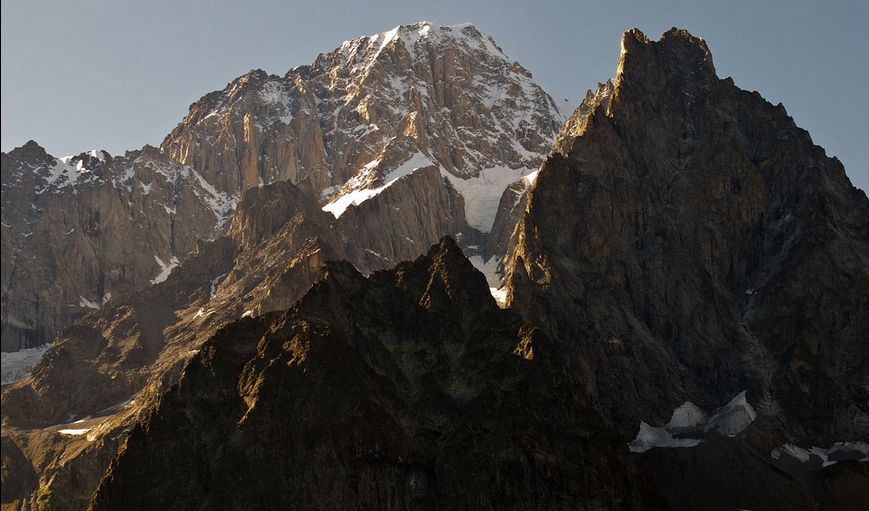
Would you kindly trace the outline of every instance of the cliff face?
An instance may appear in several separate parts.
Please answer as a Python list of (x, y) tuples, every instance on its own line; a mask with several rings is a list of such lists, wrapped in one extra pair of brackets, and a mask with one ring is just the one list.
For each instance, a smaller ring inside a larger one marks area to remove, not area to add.
[(869, 326), (869, 203), (865, 195), (850, 184), (840, 163), (812, 143), (808, 133), (796, 127), (781, 105), (772, 106), (757, 94), (739, 90), (730, 79), (717, 79), (706, 43), (675, 28), (653, 43), (636, 30), (624, 34), (618, 75), (611, 90), (606, 85), (566, 125), (552, 155), (543, 163), (514, 239), (515, 249), (509, 256), (509, 304), (570, 346), (587, 394), (622, 431), (633, 435), (640, 419), (664, 422), (679, 403), (690, 400), (708, 409), (745, 389), (759, 414), (761, 445), (792, 440), (823, 445), (846, 438), (865, 438), (869, 421), (865, 377), (869, 369), (865, 334)]
[(61, 159), (50, 156), (33, 141), (2, 156), (2, 350), (9, 351), (39, 345), (51, 340), (65, 326), (89, 312), (98, 309), (115, 294), (165, 279), (166, 271), (195, 248), (197, 240), (213, 239), (221, 233), (234, 204), (232, 199), (216, 191), (196, 173), (173, 162), (153, 147), (131, 152), (121, 157), (112, 157), (101, 150)]
[(477, 507), (523, 509), (530, 505), (579, 509), (654, 509), (660, 505), (621, 445), (571, 387), (558, 344), (523, 324), (516, 314), (497, 308), (483, 276), (474, 269), (451, 239), (445, 239), (425, 256), (366, 279), (347, 263), (330, 264), (309, 293), (291, 310), (231, 323), (206, 342), (146, 421), (130, 433), (93, 499), (92, 509), (181, 509), (193, 501), (205, 508), (369, 508), (385, 509)]

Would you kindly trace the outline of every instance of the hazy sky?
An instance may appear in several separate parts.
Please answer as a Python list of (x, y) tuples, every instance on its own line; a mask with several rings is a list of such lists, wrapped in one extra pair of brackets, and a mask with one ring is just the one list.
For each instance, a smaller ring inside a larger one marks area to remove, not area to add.
[(262, 1), (199, 0), (145, 1), (93, 0), (2, 0), (2, 149), (6, 151), (33, 138), (54, 155), (65, 155), (100, 147), (114, 154), (149, 144), (156, 145), (185, 114), (190, 103), (255, 67), (280, 75), (293, 66), (312, 62), (317, 53), (330, 51), (346, 39), (383, 31), (398, 25), (426, 19), (437, 24), (471, 23), (492, 36), (509, 56), (524, 65), (551, 94), (578, 102), (587, 89), (615, 74), (621, 33), (634, 25), (655, 39), (670, 26), (682, 27), (703, 38), (711, 48), (719, 76), (732, 76), (739, 87), (758, 91), (772, 103), (782, 102), (799, 125), (811, 132), (814, 141), (842, 161), (853, 183), (869, 191), (869, 53), (865, 29), (869, 24), (869, 0), (791, 0), (543, 1), (402, 0), (374, 2), (354, 0)]

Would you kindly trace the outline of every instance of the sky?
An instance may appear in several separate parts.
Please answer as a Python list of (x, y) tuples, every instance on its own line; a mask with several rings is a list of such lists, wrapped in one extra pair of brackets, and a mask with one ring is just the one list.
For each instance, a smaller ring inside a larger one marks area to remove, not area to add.
[(521, 63), (551, 95), (578, 103), (588, 89), (616, 74), (621, 33), (635, 26), (654, 39), (671, 26), (685, 28), (708, 42), (719, 77), (731, 76), (740, 88), (759, 91), (771, 103), (781, 102), (799, 126), (809, 131), (815, 143), (840, 159), (854, 184), (869, 191), (869, 58), (865, 30), (869, 23), (868, 0), (644, 0), (625, 1), (515, 0), (482, 1), (426, 0), (361, 1), (357, 0), (260, 1), (210, 0), (2, 0), (2, 109), (2, 151), (8, 151), (32, 138), (57, 157), (100, 147), (115, 155), (147, 144), (156, 145), (186, 114), (189, 105), (206, 93), (223, 88), (230, 80), (256, 67), (278, 75), (297, 65), (311, 63), (318, 53), (329, 52), (345, 40), (421, 20), (443, 25), (470, 22), (494, 38), (507, 55)]

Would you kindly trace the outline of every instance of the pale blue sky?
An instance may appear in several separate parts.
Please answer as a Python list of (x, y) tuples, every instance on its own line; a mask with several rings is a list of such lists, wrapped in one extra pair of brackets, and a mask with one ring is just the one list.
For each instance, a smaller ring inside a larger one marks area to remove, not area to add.
[(57, 156), (102, 147), (115, 154), (147, 144), (157, 145), (186, 112), (190, 103), (254, 67), (279, 74), (339, 45), (344, 40), (424, 19), (441, 25), (470, 21), (495, 38), (506, 53), (532, 71), (537, 81), (555, 96), (578, 101), (589, 88), (615, 74), (621, 33), (634, 25), (655, 39), (670, 26), (686, 28), (709, 43), (720, 76), (732, 76), (739, 87), (758, 91), (772, 103), (782, 102), (799, 125), (810, 132), (815, 142), (842, 161), (854, 184), (869, 190), (869, 56), (866, 29), (869, 24), (869, 0), (805, 0), (529, 1), (413, 0), (372, 2), (339, 0), (280, 1), (164, 0), (131, 2), (114, 0), (2, 0), (2, 150), (7, 151), (32, 137)]

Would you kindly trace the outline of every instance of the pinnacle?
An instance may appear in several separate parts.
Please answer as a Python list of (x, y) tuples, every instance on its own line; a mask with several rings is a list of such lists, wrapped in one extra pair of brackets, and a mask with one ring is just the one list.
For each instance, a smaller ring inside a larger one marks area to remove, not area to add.
[(35, 141), (31, 139), (21, 146), (17, 147), (10, 151), (9, 155), (18, 158), (39, 158), (47, 156), (47, 153), (41, 145)]
[(652, 41), (636, 27), (624, 32), (621, 43), (621, 55), (617, 75), (617, 85), (622, 83), (627, 79), (631, 81), (648, 82), (653, 89), (661, 79), (655, 77), (662, 73), (673, 75), (678, 82), (690, 82), (699, 84), (715, 78), (715, 70), (710, 52), (704, 40), (694, 36), (684, 29), (672, 28), (662, 34), (658, 41)]

